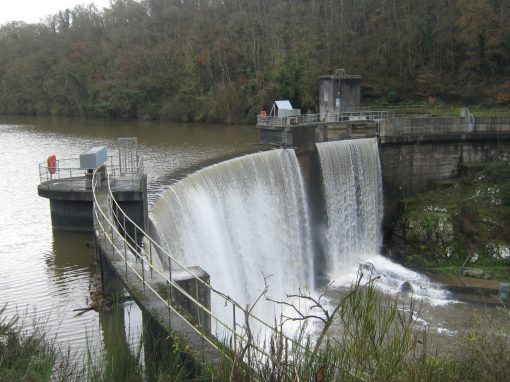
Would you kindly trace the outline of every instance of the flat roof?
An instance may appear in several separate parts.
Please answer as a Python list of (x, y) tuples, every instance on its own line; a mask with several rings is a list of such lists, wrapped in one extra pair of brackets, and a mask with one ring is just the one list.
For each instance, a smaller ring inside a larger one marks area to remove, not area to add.
[(333, 80), (352, 79), (357, 79), (361, 80), (363, 76), (359, 75), (321, 75), (323, 76), (319, 76), (319, 80)]

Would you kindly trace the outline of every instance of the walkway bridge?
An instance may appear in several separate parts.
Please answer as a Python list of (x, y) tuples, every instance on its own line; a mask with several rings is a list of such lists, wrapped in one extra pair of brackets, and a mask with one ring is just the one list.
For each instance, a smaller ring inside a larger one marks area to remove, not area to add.
[(352, 108), (338, 113), (324, 113), (283, 116), (271, 115), (258, 115), (256, 127), (260, 130), (260, 141), (264, 143), (295, 147), (299, 152), (313, 151), (315, 142), (323, 142), (323, 141), (377, 136), (379, 131), (379, 121), (398, 118), (411, 115), (424, 117), (421, 110), (410, 110), (402, 111), (386, 109)]
[[(103, 293), (119, 297), (125, 289), (141, 309), (144, 319), (145, 340), (150, 337), (155, 337), (155, 344), (145, 344), (145, 348), (158, 346), (162, 354), (166, 352), (156, 342), (168, 343), (165, 339), (169, 338), (180, 343), (195, 366), (210, 364), (217, 366), (233, 363), (240, 372), (247, 373), (271, 364), (272, 356), (269, 349), (269, 339), (281, 339), (290, 351), (308, 352), (301, 344), (283, 334), (280, 328), (276, 328), (253, 314), (249, 306), (244, 307), (225, 294), (211, 287), (209, 275), (199, 267), (188, 267), (163, 248), (145, 229), (148, 225), (147, 198), (147, 179), (142, 158), (136, 154), (136, 138), (130, 138), (134, 144), (133, 152), (126, 155), (119, 142), (119, 156), (109, 156), (105, 163), (92, 170), (84, 170), (78, 158), (58, 160), (51, 168), (47, 162), (39, 164), (40, 183), (38, 187), (39, 195), (50, 199), (53, 228), (75, 231), (94, 231), (96, 252), (100, 261)], [(221, 312), (212, 312), (211, 303), (222, 308)]]
[[(92, 178), (94, 231), (97, 251), (101, 258), (102, 277), (105, 290), (109, 290), (110, 281), (117, 278), (153, 323), (160, 329), (183, 342), (196, 364), (212, 364), (218, 366), (232, 362), (246, 372), (252, 372), (254, 364), (269, 365), (272, 359), (269, 349), (259, 341), (279, 338), (286, 343), (287, 348), (305, 352), (307, 350), (299, 343), (283, 334), (278, 329), (252, 314), (249, 307), (243, 307), (227, 295), (211, 287), (208, 273), (198, 267), (187, 267), (160, 245), (141, 227), (126, 214), (116, 200), (114, 193), (114, 187), (120, 180), (114, 167), (106, 167), (104, 171), (95, 171)], [(229, 317), (225, 318), (220, 317), (211, 310), (211, 299), (219, 302)], [(143, 169), (137, 168), (131, 175), (131, 181), (143, 183)], [(262, 338), (254, 338), (253, 332), (265, 333)]]

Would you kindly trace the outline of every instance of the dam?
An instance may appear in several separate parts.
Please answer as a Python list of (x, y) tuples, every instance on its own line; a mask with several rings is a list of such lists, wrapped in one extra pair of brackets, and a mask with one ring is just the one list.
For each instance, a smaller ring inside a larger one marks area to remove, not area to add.
[[(337, 254), (361, 251), (378, 251), (382, 241), (380, 224), (382, 217), (381, 205), (385, 163), (378, 160), (385, 146), (379, 143), (384, 137), (317, 143), (317, 150), (310, 156), (318, 160), (325, 193), (320, 196), (328, 220), (321, 225), (312, 219), (308, 201), (311, 197), (306, 182), (313, 178), (313, 174), (304, 177), (305, 167), (294, 149), (280, 149), (238, 158), (197, 172), (170, 188), (154, 205), (152, 211), (150, 233), (156, 240), (146, 243), (141, 238), (146, 236), (136, 228), (130, 239), (122, 241), (122, 213), (114, 208), (95, 209), (96, 228), (102, 252), (109, 246), (113, 247), (112, 258), (119, 255), (118, 269), (132, 268), (124, 272), (137, 282), (140, 302), (159, 289), (158, 295), (169, 302), (164, 310), (175, 305), (174, 296), (180, 294), (197, 305), (203, 314), (195, 315), (201, 332), (224, 333), (218, 326), (225, 316), (214, 311), (217, 307), (236, 301), (227, 307), (229, 320), (226, 326), (234, 329), (243, 315), (243, 306), (252, 302), (254, 294), (262, 285), (264, 275), (270, 276), (270, 291), (278, 290), (285, 292), (289, 287), (313, 285), (312, 274), (319, 270), (323, 273), (335, 268), (339, 261), (353, 261)], [(479, 141), (489, 149), (473, 150), (489, 158), (490, 152), (505, 151), (504, 134), (500, 134), (495, 145), (488, 137)], [(187, 290), (174, 279), (181, 271), (197, 265), (204, 271), (196, 270), (192, 276), (192, 285)], [(320, 233), (325, 246), (320, 261), (309, 259), (314, 251), (314, 239)], [(260, 280), (255, 288), (239, 285), (234, 275), (244, 273), (249, 280)], [(205, 284), (200, 283), (212, 293), (210, 309), (204, 294), (197, 289), (201, 279)], [(227, 270), (227, 281), (224, 275), (216, 282), (213, 273), (214, 268), (224, 271), (228, 265), (236, 268)], [(232, 283), (232, 293), (215, 287), (215, 282)], [(98, 222), (105, 221), (98, 211), (104, 211), (108, 221), (118, 221), (98, 228)], [(431, 138), (413, 140), (407, 138), (404, 144), (432, 142)], [(340, 168), (350, 177), (344, 179), (334, 172)], [(446, 137), (445, 142), (460, 146), (454, 138)], [(191, 233), (196, 229), (201, 240), (195, 240)], [(240, 258), (240, 251), (245, 251), (251, 256)], [(334, 206), (340, 196), (345, 198), (344, 202)], [(282, 244), (291, 243), (292, 252), (287, 252), (287, 246)], [(98, 207), (103, 205), (99, 196), (95, 203)], [(175, 327), (183, 324), (169, 318)], [(250, 274), (245, 274), (249, 267), (257, 269)], [(110, 211), (115, 211), (115, 218), (108, 218)], [(156, 252), (162, 264), (155, 264)], [(232, 336), (242, 338), (241, 334), (234, 331)], [(108, 204), (114, 205), (114, 198), (110, 196)], [(336, 198), (333, 192), (343, 187)], [(466, 153), (467, 144), (462, 144), (462, 151)], [(149, 280), (161, 278), (153, 285)], [(238, 301), (229, 294), (237, 293)], [(188, 307), (188, 311), (193, 317), (193, 308)], [(338, 266), (334, 272), (341, 272), (342, 267)], [(169, 292), (162, 294), (161, 287)], [(394, 140), (387, 145), (397, 145)], [(99, 191), (99, 183), (93, 185)], [(213, 318), (210, 325), (207, 316)], [(338, 237), (345, 238), (335, 243)]]

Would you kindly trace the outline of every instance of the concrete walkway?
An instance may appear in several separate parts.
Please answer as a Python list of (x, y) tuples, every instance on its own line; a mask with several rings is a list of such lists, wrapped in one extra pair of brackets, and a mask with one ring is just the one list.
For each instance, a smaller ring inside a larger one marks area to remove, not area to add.
[(495, 280), (489, 280), (469, 278), (463, 276), (453, 275), (433, 270), (421, 271), (428, 276), (433, 281), (441, 284), (448, 290), (454, 293), (457, 298), (463, 301), (488, 304), (495, 305), (510, 306), (510, 301), (503, 302), (499, 298), (500, 282)]

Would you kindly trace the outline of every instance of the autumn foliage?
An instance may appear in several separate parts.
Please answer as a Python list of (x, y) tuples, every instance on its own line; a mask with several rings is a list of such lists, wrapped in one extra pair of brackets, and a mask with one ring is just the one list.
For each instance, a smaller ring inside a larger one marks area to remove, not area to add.
[(287, 98), (304, 111), (315, 111), (317, 107), (317, 77), (343, 67), (350, 73), (363, 75), (363, 101), (386, 103), (438, 99), (467, 104), (504, 105), (509, 104), (510, 46), (510, 3), (506, 0), (301, 0), (113, 0), (109, 8), (97, 9), (93, 5), (64, 10), (36, 24), (13, 22), (0, 26), (0, 113), (116, 117), (192, 121), (252, 122), (259, 110), (276, 98)]

